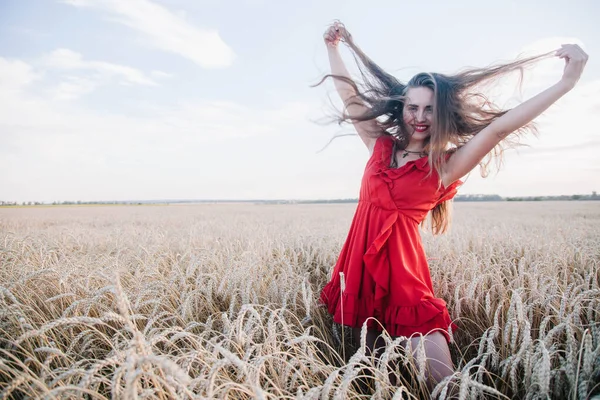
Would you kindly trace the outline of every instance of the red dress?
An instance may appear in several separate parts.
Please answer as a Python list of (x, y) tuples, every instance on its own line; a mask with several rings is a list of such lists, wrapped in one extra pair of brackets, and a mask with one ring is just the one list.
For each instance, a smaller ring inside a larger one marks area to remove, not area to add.
[[(447, 330), (451, 323), (445, 301), (434, 296), (429, 268), (418, 228), (419, 223), (425, 219), (428, 212), (438, 204), (454, 197), (462, 181), (456, 181), (447, 188), (439, 187), (439, 179), (435, 169), (428, 178), (429, 168), (427, 156), (410, 162), (399, 168), (389, 168), (394, 138), (388, 135), (377, 138), (373, 153), (366, 166), (361, 186), (359, 201), (347, 238), (333, 272), (332, 279), (323, 289), (320, 298), (333, 316), (336, 323), (358, 328), (370, 317), (374, 317), (379, 323), (372, 320), (366, 323), (369, 329), (381, 330), (380, 322), (391, 336), (409, 336), (415, 333), (425, 334), (437, 328), (449, 338)], [(345, 288), (340, 298), (340, 272), (344, 272)]]

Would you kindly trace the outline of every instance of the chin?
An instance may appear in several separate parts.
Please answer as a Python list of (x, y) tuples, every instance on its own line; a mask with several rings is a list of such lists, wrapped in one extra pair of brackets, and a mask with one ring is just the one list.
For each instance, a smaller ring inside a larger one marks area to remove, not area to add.
[(428, 129), (426, 132), (419, 132), (413, 131), (411, 138), (414, 140), (422, 141), (428, 138), (429, 138), (430, 134)]

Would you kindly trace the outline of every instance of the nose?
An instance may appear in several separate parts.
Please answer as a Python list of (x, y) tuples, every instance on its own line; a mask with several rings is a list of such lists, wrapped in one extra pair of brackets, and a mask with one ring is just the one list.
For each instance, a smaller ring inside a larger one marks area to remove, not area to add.
[(425, 115), (425, 111), (423, 110), (419, 110), (417, 113), (416, 118), (417, 116), (417, 122), (421, 123), (426, 121)]

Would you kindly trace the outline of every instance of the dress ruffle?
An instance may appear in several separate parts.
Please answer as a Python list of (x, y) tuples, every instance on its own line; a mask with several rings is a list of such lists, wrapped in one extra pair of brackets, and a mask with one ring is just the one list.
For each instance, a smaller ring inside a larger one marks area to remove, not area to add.
[[(407, 306), (396, 306), (384, 305), (382, 299), (376, 300), (368, 296), (360, 297), (345, 293), (340, 296), (341, 290), (339, 285), (329, 285), (325, 287), (321, 294), (321, 302), (327, 305), (328, 312), (334, 316), (334, 322), (351, 327), (362, 327), (366, 320), (368, 329), (382, 331), (384, 327), (388, 334), (395, 337), (402, 336), (410, 337), (415, 334), (425, 335), (434, 331), (438, 331), (446, 337), (447, 341), (451, 340), (448, 330), (451, 326), (454, 332), (457, 328), (452, 322), (446, 307), (446, 303), (442, 299), (434, 298), (421, 300), (418, 304)], [(342, 313), (342, 302), (344, 308)]]
[(394, 181), (414, 169), (420, 170), (424, 172), (429, 172), (428, 157), (425, 156), (415, 160), (411, 160), (399, 168), (392, 168), (389, 166), (394, 138), (388, 137), (380, 144), (385, 147), (381, 150), (381, 155), (377, 161), (377, 167), (376, 174), (381, 176), (382, 179), (388, 183), (393, 184)]
[[(431, 169), (427, 155), (418, 159), (409, 161), (399, 168), (393, 168), (389, 167), (392, 148), (394, 139), (391, 136), (384, 139), (381, 144), (382, 147), (380, 156), (377, 160), (377, 168), (375, 171), (375, 175), (379, 176), (392, 190), (395, 182), (404, 175), (414, 170), (418, 170), (428, 174)], [(440, 195), (438, 199), (435, 203), (435, 206), (443, 202), (452, 199), (457, 193), (457, 188), (463, 184), (462, 180), (457, 180), (446, 188), (442, 185), (440, 189)], [(446, 161), (451, 157), (452, 153), (446, 155)]]
[(442, 187), (441, 194), (439, 198), (436, 203), (436, 205), (440, 204), (446, 201), (450, 200), (454, 198), (458, 191), (458, 187), (462, 185), (464, 183), (460, 180), (457, 180), (451, 184), (446, 188)]

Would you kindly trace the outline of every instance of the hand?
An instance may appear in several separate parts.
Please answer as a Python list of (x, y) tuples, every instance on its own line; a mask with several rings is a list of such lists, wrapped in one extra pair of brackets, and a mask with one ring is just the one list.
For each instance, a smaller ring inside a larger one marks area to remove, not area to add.
[(561, 49), (556, 51), (555, 55), (561, 58), (565, 59), (565, 67), (561, 81), (565, 82), (569, 87), (573, 88), (579, 79), (588, 60), (588, 56), (578, 45), (572, 44), (561, 45)]
[(347, 41), (351, 40), (351, 36), (344, 26), (341, 22), (336, 20), (332, 25), (328, 27), (323, 36), (325, 43), (328, 48), (337, 48), (338, 44), (341, 40)]

